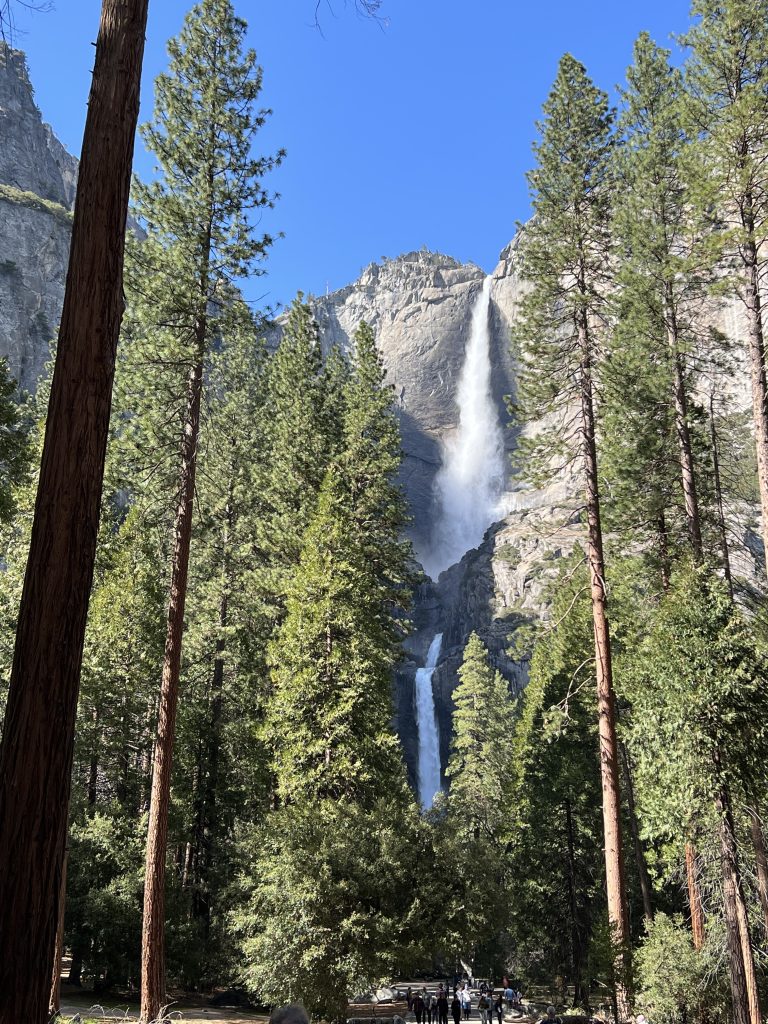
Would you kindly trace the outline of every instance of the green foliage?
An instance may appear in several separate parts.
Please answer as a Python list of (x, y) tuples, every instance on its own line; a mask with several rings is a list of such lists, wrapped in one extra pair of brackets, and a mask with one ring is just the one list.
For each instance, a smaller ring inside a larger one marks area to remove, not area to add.
[(660, 1024), (677, 1024), (681, 1019), (697, 1024), (707, 1021), (724, 1021), (728, 1019), (718, 966), (711, 953), (711, 943), (698, 953), (694, 948), (689, 930), (678, 915), (673, 918), (658, 912), (649, 928), (647, 936), (638, 950), (636, 960), (638, 1003), (651, 1020)]
[(381, 577), (369, 560), (351, 518), (348, 499), (336, 470), (329, 470), (320, 492), (317, 510), (306, 532), (300, 562), (288, 592), (285, 620), (270, 646), (273, 689), (268, 705), (266, 727), (273, 749), (279, 795), (291, 801), (330, 797), (369, 803), (383, 790), (397, 785), (402, 772), (398, 742), (391, 729), (390, 673), (396, 653), (397, 634), (393, 618), (387, 615)]
[(382, 798), (368, 810), (355, 803), (323, 799), (313, 805), (287, 806), (269, 816), (266, 826), (247, 845), (258, 853), (242, 883), (249, 895), (247, 907), (234, 918), (243, 940), (245, 982), (265, 1001), (276, 1004), (300, 1000), (310, 1012), (328, 1021), (346, 1020), (349, 997), (394, 974), (403, 963), (404, 951), (429, 920), (413, 897), (413, 884), (422, 847), (417, 830), (408, 823), (402, 803)]
[(585, 317), (594, 322), (605, 314), (611, 246), (610, 207), (612, 181), (613, 117), (606, 95), (592, 84), (582, 65), (567, 53), (560, 61), (557, 77), (543, 109), (545, 118), (537, 125), (541, 136), (533, 147), (538, 166), (527, 174), (535, 215), (521, 231), (518, 251), (522, 275), (530, 285), (519, 301), (519, 316), (512, 332), (521, 356), (518, 398), (520, 415), (527, 420), (551, 418), (532, 438), (522, 438), (518, 454), (528, 479), (540, 484), (580, 453), (580, 436), (573, 405), (580, 400), (582, 376), (592, 372), (596, 351), (584, 352), (579, 326)]
[(679, 843), (687, 836), (695, 819), (707, 814), (722, 784), (737, 792), (764, 786), (768, 733), (765, 725), (768, 708), (764, 680), (768, 665), (748, 623), (730, 601), (726, 588), (709, 566), (680, 567), (651, 621), (649, 632), (625, 665), (626, 692), (632, 702), (631, 744), (637, 769), (640, 806), (646, 830), (668, 842)]
[(11, 376), (5, 359), (0, 359), (0, 523), (10, 521), (15, 510), (13, 491), (24, 482), (29, 471), (31, 454), (28, 439), (28, 429), (24, 422), (18, 405), (16, 383)]
[(507, 682), (490, 665), (486, 648), (476, 633), (472, 633), (465, 648), (463, 661), (459, 671), (459, 684), (453, 692), (455, 708), (453, 723), (454, 733), (451, 744), (451, 754), (446, 773), (450, 781), (450, 799), (455, 827), (465, 836), (487, 841), (497, 837), (504, 824), (508, 774), (511, 752), (512, 703)]
[[(573, 983), (587, 981), (587, 959), (590, 942), (604, 907), (602, 872), (600, 778), (594, 704), (594, 655), (591, 608), (587, 588), (579, 586), (581, 556), (579, 552), (560, 570), (552, 611), (554, 626), (541, 629), (532, 657), (529, 682), (521, 698), (522, 706), (514, 734), (513, 789), (512, 803), (515, 808), (515, 828), (510, 838), (511, 875), (515, 880), (513, 934), (527, 979), (542, 983), (558, 973)], [(533, 952), (543, 950), (543, 955), (534, 959)]]

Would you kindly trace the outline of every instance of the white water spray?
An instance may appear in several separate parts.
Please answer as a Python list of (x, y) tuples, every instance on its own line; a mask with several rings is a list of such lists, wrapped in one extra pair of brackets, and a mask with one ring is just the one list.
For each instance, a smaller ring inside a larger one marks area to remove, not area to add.
[(487, 276), (473, 308), (470, 333), (456, 395), (459, 412), (458, 430), (444, 445), (442, 466), (435, 479), (435, 491), (439, 506), (439, 513), (434, 529), (431, 549), (423, 560), (425, 571), (434, 579), (445, 569), (459, 561), (468, 550), (479, 545), (485, 532), (497, 516), (497, 508), (505, 480), (505, 459), (502, 429), (492, 391), (489, 322), (491, 277)]
[(439, 737), (432, 686), (432, 677), (440, 652), (442, 640), (442, 633), (437, 633), (430, 644), (425, 666), (416, 671), (416, 716), (418, 732), (418, 786), (420, 803), (424, 809), (429, 809), (432, 805), (435, 795), (441, 790), (441, 767)]

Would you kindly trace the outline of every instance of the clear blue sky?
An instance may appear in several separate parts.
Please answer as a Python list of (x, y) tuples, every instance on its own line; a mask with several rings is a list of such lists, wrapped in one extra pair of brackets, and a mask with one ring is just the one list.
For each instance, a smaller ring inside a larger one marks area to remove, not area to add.
[[(569, 50), (586, 65), (595, 82), (612, 93), (630, 60), (633, 38), (644, 28), (662, 45), (688, 24), (688, 0), (473, 0), (384, 0), (385, 28), (355, 15), (352, 0), (324, 0), (320, 10), (322, 34), (313, 26), (315, 0), (236, 0), (237, 12), (249, 22), (249, 42), (256, 49), (265, 72), (264, 102), (275, 114), (256, 142), (263, 153), (285, 146), (289, 156), (269, 182), (283, 197), (264, 221), (267, 231), (284, 233), (267, 262), (268, 275), (245, 286), (248, 299), (287, 303), (298, 288), (317, 294), (349, 284), (369, 262), (425, 246), (490, 269), (529, 207), (524, 172), (530, 165), (534, 126), (563, 52)], [(18, 13), (15, 44), (27, 52), (38, 105), (68, 149), (79, 154), (100, 0), (56, 0), (52, 13)], [(151, 0), (142, 95), (142, 118), (151, 112), (153, 78), (165, 64), (165, 40), (177, 32), (190, 3), (186, 0)], [(136, 170), (150, 174), (150, 158), (137, 148)]]

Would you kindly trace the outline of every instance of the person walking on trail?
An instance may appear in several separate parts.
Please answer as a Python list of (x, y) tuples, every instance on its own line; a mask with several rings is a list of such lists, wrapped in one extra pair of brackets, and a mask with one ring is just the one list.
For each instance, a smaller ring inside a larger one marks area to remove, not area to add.
[(516, 995), (514, 990), (508, 982), (504, 990), (504, 998), (506, 1001), (508, 1009), (512, 1009), (514, 1000)]
[(466, 1021), (470, 1019), (471, 1013), (471, 1007), (472, 1003), (471, 998), (471, 993), (468, 984), (465, 984), (461, 991), (461, 1003), (463, 1014), (463, 1019)]
[(480, 1015), (481, 1024), (488, 1024), (488, 1011), (490, 1007), (490, 1002), (484, 991), (480, 996), (478, 1003), (478, 1008)]
[(412, 1009), (413, 1001), (413, 995), (411, 986), (408, 986), (406, 994), (406, 998), (407, 1006), (409, 1013)]
[(431, 993), (426, 995), (425, 1002), (425, 1009), (427, 1024), (437, 1024), (437, 999), (436, 995)]
[(448, 1024), (448, 1014), (449, 1006), (447, 992), (441, 986), (438, 992), (437, 999), (437, 1012), (438, 1024)]
[(562, 1024), (561, 1017), (557, 1016), (555, 1007), (552, 1005), (547, 1006), (547, 1015), (546, 1020), (547, 1024)]
[(413, 997), (412, 1006), (412, 1010), (416, 1017), (417, 1024), (422, 1024), (424, 1013), (424, 1001), (420, 992), (418, 990)]
[(456, 989), (454, 989), (454, 993), (451, 1005), (451, 1011), (454, 1023), (455, 1024), (460, 1024), (461, 1020), (461, 1002), (457, 993)]
[(500, 991), (493, 1004), (493, 1012), (495, 1013), (497, 1024), (502, 1024), (504, 1012), (504, 1000), (503, 991)]

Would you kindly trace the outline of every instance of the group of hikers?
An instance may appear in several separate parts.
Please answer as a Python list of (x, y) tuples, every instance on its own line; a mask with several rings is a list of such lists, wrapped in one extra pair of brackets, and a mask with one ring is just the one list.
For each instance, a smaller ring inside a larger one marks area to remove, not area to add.
[[(448, 1024), (449, 1010), (455, 1024), (470, 1020), (473, 1002), (473, 997), (469, 979), (460, 984), (455, 982), (451, 999), (449, 984), (440, 983), (436, 992), (428, 992), (425, 985), (414, 992), (410, 986), (406, 992), (407, 1009), (415, 1014), (417, 1024)], [(479, 983), (477, 1007), (481, 1024), (493, 1024), (495, 1018), (497, 1024), (503, 1024), (505, 1006), (509, 1009), (522, 1009), (522, 993), (511, 986), (507, 978), (497, 993), (493, 985), (483, 981)]]

